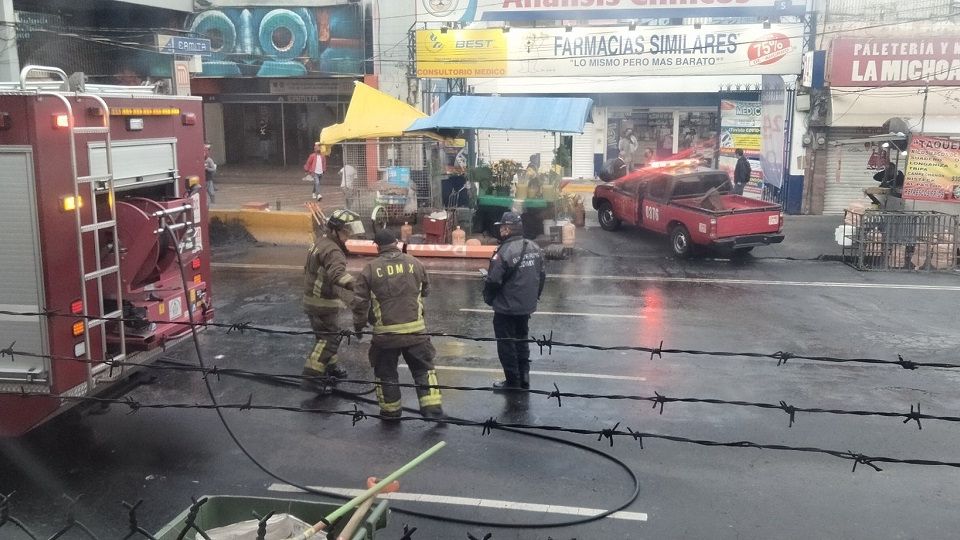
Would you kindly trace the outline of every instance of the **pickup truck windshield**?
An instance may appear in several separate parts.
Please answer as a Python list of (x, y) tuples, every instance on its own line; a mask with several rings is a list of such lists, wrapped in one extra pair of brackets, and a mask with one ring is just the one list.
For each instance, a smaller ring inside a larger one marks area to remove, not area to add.
[(729, 187), (729, 179), (725, 173), (712, 173), (709, 174), (679, 179), (674, 186), (672, 198), (685, 198), (705, 195), (710, 189), (716, 188), (720, 191), (728, 191)]

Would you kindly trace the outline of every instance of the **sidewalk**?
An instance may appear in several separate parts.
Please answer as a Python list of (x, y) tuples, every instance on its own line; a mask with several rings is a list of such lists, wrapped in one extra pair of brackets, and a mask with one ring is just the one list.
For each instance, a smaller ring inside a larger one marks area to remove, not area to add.
[[(256, 219), (248, 222), (250, 233), (259, 240), (269, 243), (307, 244), (310, 240), (311, 223), (305, 204), (311, 200), (312, 184), (300, 181), (303, 175), (300, 170), (284, 170), (274, 167), (260, 171), (253, 167), (217, 182), (216, 202), (211, 205), (211, 215), (225, 221), (251, 215)], [(763, 247), (763, 256), (802, 259), (809, 259), (824, 256), (839, 256), (840, 250), (834, 239), (834, 231), (843, 219), (838, 215), (819, 215), (815, 216), (785, 216), (784, 232), (786, 236), (784, 243)], [(344, 197), (338, 186), (328, 184), (337, 179), (325, 177), (321, 190), (324, 197), (320, 205), (325, 211), (344, 207)], [(603, 231), (599, 231), (595, 212), (590, 206), (590, 193), (580, 193), (587, 206), (587, 225), (591, 232), (584, 234), (578, 233), (578, 237), (588, 242), (593, 238), (602, 238), (601, 243), (614, 240)], [(630, 230), (628, 236), (634, 242), (649, 244), (651, 248), (668, 247), (665, 239), (657, 235)], [(269, 211), (243, 210), (245, 204), (268, 204)], [(265, 180), (258, 183), (253, 182), (258, 175)], [(618, 251), (617, 246), (611, 246), (611, 253)], [(266, 226), (266, 233), (255, 230)], [(291, 228), (290, 234), (283, 233), (286, 228)]]

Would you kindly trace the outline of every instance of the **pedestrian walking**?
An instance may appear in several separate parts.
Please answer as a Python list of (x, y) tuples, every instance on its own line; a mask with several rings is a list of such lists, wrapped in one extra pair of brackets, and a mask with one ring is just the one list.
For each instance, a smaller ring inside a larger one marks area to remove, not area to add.
[(505, 212), (500, 221), (495, 224), (499, 229), (501, 243), (490, 262), (483, 293), (484, 301), (494, 309), (493, 323), (495, 334), (498, 339), (497, 347), (499, 359), (504, 372), (505, 380), (493, 384), (496, 389), (530, 389), (530, 353), (529, 342), (516, 340), (527, 340), (529, 336), (529, 318), (535, 311), (545, 283), (544, 263), (541, 249), (536, 243), (523, 237), (522, 219), (520, 215), (513, 212)]
[(260, 156), (263, 162), (265, 163), (269, 162), (272, 146), (272, 130), (267, 119), (261, 119), (258, 124), (256, 131), (256, 135), (258, 139)]
[[(353, 301), (345, 291), (353, 291), (355, 282), (346, 269), (346, 242), (350, 236), (363, 233), (363, 226), (358, 215), (347, 210), (335, 210), (327, 221), (325, 234), (318, 238), (309, 251), (304, 270), (304, 291), (302, 303), (315, 335), (315, 344), (307, 359), (303, 372), (304, 377), (325, 377), (345, 378), (347, 373), (338, 363), (337, 353), (341, 342), (340, 328), (338, 317), (340, 310), (346, 306), (342, 298)], [(315, 379), (303, 378), (301, 385), (302, 389), (323, 391), (324, 385)]]
[(210, 154), (211, 145), (209, 143), (205, 143), (205, 158), (204, 162), (205, 176), (205, 182), (208, 199), (209, 204), (214, 204), (215, 200), (215, 192), (214, 179), (217, 169), (217, 165)]
[(317, 199), (322, 198), (320, 188), (320, 181), (325, 170), (326, 164), (326, 147), (318, 142), (314, 143), (314, 151), (308, 157), (304, 167), (305, 172), (313, 177), (313, 197)]
[(374, 238), (380, 255), (364, 267), (356, 283), (353, 307), (354, 329), (359, 333), (371, 322), (373, 326), (373, 335), (369, 352), (369, 360), (374, 370), (381, 416), (387, 420), (400, 418), (402, 414), (401, 393), (399, 386), (398, 363), (400, 355), (409, 367), (417, 387), (420, 411), (423, 416), (436, 418), (443, 417), (441, 391), (437, 388), (428, 388), (439, 384), (433, 362), (436, 352), (426, 331), (423, 302), (428, 293), (429, 284), (426, 270), (418, 259), (399, 250), (396, 236), (390, 230), (380, 230)]
[(737, 158), (734, 174), (734, 193), (738, 195), (743, 195), (745, 185), (749, 182), (751, 175), (751, 167), (748, 160), (745, 158), (743, 150), (738, 148), (734, 151)]

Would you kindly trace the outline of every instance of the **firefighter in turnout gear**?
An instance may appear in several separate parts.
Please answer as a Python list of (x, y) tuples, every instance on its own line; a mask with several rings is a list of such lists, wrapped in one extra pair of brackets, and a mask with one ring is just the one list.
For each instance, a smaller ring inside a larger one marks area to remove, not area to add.
[(425, 268), (417, 258), (399, 251), (396, 235), (384, 229), (376, 234), (375, 240), (380, 256), (365, 267), (357, 280), (353, 307), (354, 327), (358, 333), (369, 323), (373, 324), (373, 337), (368, 355), (378, 384), (376, 389), (381, 415), (384, 419), (401, 418), (402, 410), (398, 371), (398, 360), (401, 355), (409, 367), (416, 383), (420, 409), (422, 416), (438, 418), (443, 416), (440, 389), (426, 387), (439, 384), (433, 362), (436, 352), (428, 336), (424, 335), (425, 327), (423, 299), (428, 294), (428, 280)]
[[(346, 242), (351, 235), (362, 234), (363, 227), (358, 214), (345, 210), (335, 210), (326, 222), (326, 233), (317, 239), (309, 251), (304, 270), (304, 291), (302, 302), (304, 310), (308, 316), (316, 339), (315, 345), (306, 362), (303, 372), (304, 377), (329, 377), (344, 378), (348, 375), (343, 368), (337, 365), (338, 360), (337, 353), (342, 338), (338, 321), (340, 309), (346, 307), (342, 297), (346, 297), (347, 302), (352, 301), (348, 293), (354, 289), (355, 280), (346, 270)], [(304, 378), (300, 386), (306, 390), (323, 390), (324, 385), (315, 380)]]

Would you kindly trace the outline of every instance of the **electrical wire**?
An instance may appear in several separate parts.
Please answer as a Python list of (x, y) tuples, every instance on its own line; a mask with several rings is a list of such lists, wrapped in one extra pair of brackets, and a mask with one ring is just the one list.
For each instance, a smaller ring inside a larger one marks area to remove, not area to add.
[[(515, 523), (495, 522), (445, 516), (402, 508), (391, 507), (392, 511), (427, 519), (443, 522), (494, 528), (529, 529), (561, 528), (584, 524), (600, 520), (633, 504), (639, 496), (640, 486), (639, 479), (626, 463), (610, 454), (583, 444), (540, 433), (530, 433), (505, 427), (503, 430), (580, 449), (603, 458), (621, 468), (629, 477), (633, 485), (631, 494), (625, 501), (608, 510), (593, 516), (549, 523)], [(268, 476), (305, 492), (341, 500), (350, 500), (351, 498), (336, 493), (310, 487), (286, 478), (268, 468), (251, 453), (235, 433), (218, 404), (218, 400), (208, 377), (203, 377), (204, 385), (222, 426), (237, 448), (247, 457), (250, 462)], [(193, 310), (188, 308), (191, 335), (199, 368), (207, 370), (194, 317)], [(168, 223), (164, 224), (164, 230), (171, 238), (176, 251), (177, 262), (180, 272), (181, 283), (184, 291), (188, 290), (187, 279), (179, 247), (179, 242), (170, 227), (169, 216), (166, 216)], [(347, 394), (350, 398), (369, 403), (374, 401), (355, 394)]]

